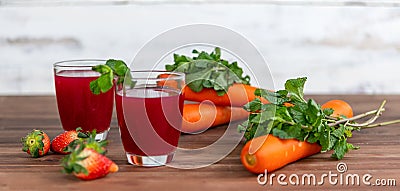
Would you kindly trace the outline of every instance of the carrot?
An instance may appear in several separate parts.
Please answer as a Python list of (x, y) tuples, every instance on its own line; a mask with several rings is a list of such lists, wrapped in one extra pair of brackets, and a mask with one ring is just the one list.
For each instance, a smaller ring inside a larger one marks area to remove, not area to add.
[[(200, 102), (208, 100), (212, 102), (216, 105), (227, 106), (233, 106), (240, 107), (251, 101), (257, 97), (253, 94), (257, 88), (249, 85), (243, 84), (238, 84), (236, 83), (228, 88), (228, 92), (222, 96), (219, 96), (216, 91), (212, 88), (204, 88), (199, 92), (195, 92), (186, 85), (183, 90), (184, 94), (185, 100), (194, 101)], [(158, 82), (158, 86), (162, 86), (177, 87), (178, 85), (176, 81), (167, 79), (172, 75), (168, 74), (160, 74), (157, 78), (166, 78), (167, 80)], [(266, 99), (260, 98), (264, 104), (269, 102)]]
[(234, 121), (247, 118), (250, 113), (239, 107), (217, 106), (202, 102), (204, 103), (198, 104), (185, 104), (183, 110), (183, 119), (182, 132), (187, 133), (199, 133), (206, 130), (211, 127), (220, 125), (228, 123)]
[(157, 84), (159, 86), (176, 89), (180, 87), (183, 87), (184, 85), (183, 81), (181, 81), (178, 85), (178, 81), (173, 79), (174, 75), (170, 74), (160, 74), (156, 77), (160, 78), (164, 78), (167, 80), (158, 81)]
[(353, 111), (351, 106), (346, 102), (342, 100), (331, 100), (325, 103), (320, 107), (323, 109), (330, 108), (334, 110), (333, 114), (331, 115), (334, 117), (339, 117), (342, 115), (347, 117), (348, 118), (354, 117), (353, 116)]
[(241, 152), (241, 161), (245, 168), (254, 173), (264, 173), (265, 170), (272, 172), (290, 163), (317, 153), (321, 151), (321, 147), (319, 144), (315, 143), (302, 142), (295, 139), (280, 139), (270, 134), (255, 138), (248, 142), (247, 142)]
[[(201, 102), (207, 100), (212, 101), (215, 105), (228, 106), (233, 106), (240, 107), (251, 101), (257, 97), (253, 94), (257, 88), (249, 85), (241, 84), (234, 84), (228, 88), (227, 93), (222, 96), (218, 96), (215, 90), (211, 88), (205, 88), (199, 92), (195, 92), (186, 86), (184, 90), (184, 96), (186, 100)], [(268, 101), (262, 98), (261, 99), (263, 103), (268, 103)]]

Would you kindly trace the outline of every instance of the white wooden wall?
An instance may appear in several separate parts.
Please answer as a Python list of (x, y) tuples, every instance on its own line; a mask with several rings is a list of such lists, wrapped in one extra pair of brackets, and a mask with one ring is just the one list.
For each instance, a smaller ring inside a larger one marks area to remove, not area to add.
[(242, 34), (252, 41), (266, 59), (271, 70), (277, 88), (281, 88), (287, 78), (302, 76), (310, 77), (305, 91), (310, 94), (353, 94), (357, 93), (376, 94), (400, 94), (400, 3), (396, 1), (376, 1), (372, 0), (358, 1), (300, 1), (236, 0), (214, 1), (209, 0), (171, 1), (124, 1), (120, 0), (110, 1), (93, 0), (47, 1), (0, 0), (0, 95), (9, 95), (54, 94), (52, 64), (61, 60), (83, 58), (118, 58), (129, 62), (141, 46), (158, 34), (174, 27), (194, 23), (209, 23), (228, 27)]

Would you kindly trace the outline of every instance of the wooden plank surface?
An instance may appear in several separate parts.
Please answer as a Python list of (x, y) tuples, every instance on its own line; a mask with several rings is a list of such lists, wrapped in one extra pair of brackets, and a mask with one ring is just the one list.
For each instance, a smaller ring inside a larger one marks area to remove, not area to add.
[[(294, 185), (283, 186), (278, 184), (275, 177), (273, 185), (267, 184), (263, 186), (257, 183), (257, 175), (249, 173), (240, 163), (239, 156), (243, 143), (239, 144), (235, 150), (222, 160), (210, 166), (198, 169), (186, 170), (167, 167), (145, 168), (135, 167), (127, 163), (121, 143), (115, 117), (113, 118), (111, 133), (109, 137), (110, 143), (107, 156), (116, 162), (121, 167), (119, 172), (94, 181), (81, 181), (73, 177), (61, 173), (59, 162), (63, 155), (50, 154), (42, 158), (34, 159), (21, 151), (20, 138), (34, 128), (43, 129), (52, 138), (62, 131), (57, 112), (55, 97), (51, 96), (23, 96), (19, 97), (0, 97), (0, 190), (139, 190), (284, 190), (330, 190), (334, 189), (357, 190), (398, 190), (397, 186), (367, 186), (362, 183), (358, 186), (346, 185), (332, 185), (326, 178), (323, 185)], [(351, 142), (362, 147), (359, 151), (351, 151), (341, 162), (347, 163), (348, 171), (342, 175), (355, 174), (361, 176), (368, 174), (372, 175), (371, 184), (377, 179), (396, 179), (396, 184), (400, 184), (400, 124), (372, 129), (366, 129), (360, 132), (355, 132)], [(318, 95), (313, 97), (320, 103), (333, 98), (345, 99), (353, 106), (355, 113), (372, 110), (378, 107), (383, 98), (388, 100), (386, 111), (378, 121), (386, 121), (400, 118), (400, 96), (390, 95)], [(287, 166), (275, 172), (276, 175), (283, 174), (287, 176), (294, 174), (300, 177), (305, 174), (314, 174), (320, 182), (321, 175), (330, 172), (340, 174), (336, 169), (338, 162), (329, 158), (329, 153), (315, 155)], [(180, 147), (201, 147), (213, 142), (224, 133), (226, 126), (222, 126), (198, 135), (181, 135)]]

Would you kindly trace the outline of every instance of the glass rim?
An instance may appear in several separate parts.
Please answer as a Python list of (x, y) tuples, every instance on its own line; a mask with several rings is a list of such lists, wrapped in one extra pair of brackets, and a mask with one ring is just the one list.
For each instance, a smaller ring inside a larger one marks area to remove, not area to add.
[[(167, 79), (170, 80), (184, 80), (185, 78), (185, 73), (181, 72), (170, 71), (162, 70), (131, 70), (130, 72), (132, 76), (131, 79), (134, 80), (152, 80), (159, 81)], [(147, 73), (149, 74), (154, 73), (167, 74), (171, 74), (175, 76), (170, 76), (167, 78), (148, 77), (135, 77), (133, 74), (136, 73)]]
[[(104, 63), (108, 60), (100, 59), (74, 59), (70, 60), (66, 60), (55, 62), (53, 65), (54, 68), (59, 67), (71, 68), (76, 67), (92, 67), (96, 65), (98, 64), (91, 64), (93, 65), (87, 64), (85, 66), (85, 63), (94, 62), (104, 62)], [(78, 63), (84, 63), (82, 64), (76, 64)]]

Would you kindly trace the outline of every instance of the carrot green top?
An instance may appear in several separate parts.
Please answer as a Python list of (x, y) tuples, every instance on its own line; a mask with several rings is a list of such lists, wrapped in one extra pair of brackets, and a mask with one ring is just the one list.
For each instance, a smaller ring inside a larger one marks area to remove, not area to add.
[(243, 76), (243, 70), (238, 65), (236, 61), (231, 63), (221, 58), (221, 52), (220, 48), (216, 47), (214, 51), (210, 53), (203, 51), (200, 52), (196, 50), (193, 50), (192, 53), (198, 56), (191, 57), (183, 55), (174, 54), (174, 64), (168, 65), (165, 67), (167, 71), (171, 71), (182, 72), (186, 74), (186, 82), (188, 87), (195, 92), (200, 92), (204, 88), (212, 88), (221, 96), (225, 94), (230, 86), (236, 83), (249, 84), (250, 79), (249, 75)]

